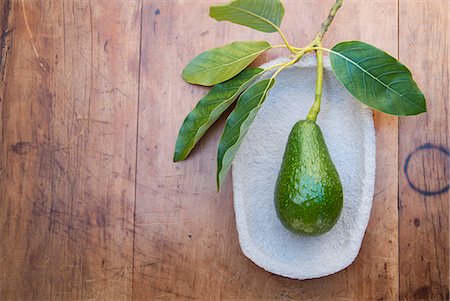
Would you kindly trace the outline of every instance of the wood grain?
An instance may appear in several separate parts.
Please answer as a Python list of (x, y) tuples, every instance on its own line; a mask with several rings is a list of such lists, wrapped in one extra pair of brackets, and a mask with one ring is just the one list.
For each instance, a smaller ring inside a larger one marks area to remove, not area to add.
[[(0, 7), (0, 300), (87, 300), (379, 300), (448, 300), (449, 194), (424, 195), (423, 191), (439, 190), (449, 183), (448, 156), (443, 155), (448, 148), (449, 64), (448, 60), (449, 2), (445, 0), (346, 0), (325, 39), (325, 47), (342, 40), (360, 39), (388, 51), (409, 66), (428, 99), (428, 113), (417, 117), (399, 118), (374, 112), (377, 135), (377, 176), (372, 214), (359, 256), (353, 264), (339, 273), (315, 280), (297, 281), (273, 275), (259, 268), (244, 256), (239, 248), (233, 210), (231, 178), (227, 177), (220, 195), (215, 192), (216, 147), (224, 122), (222, 117), (184, 162), (172, 164), (172, 156), (179, 127), (185, 116), (208, 89), (186, 84), (179, 74), (187, 62), (203, 50), (236, 40), (265, 39), (277, 44), (283, 41), (275, 34), (266, 34), (225, 22), (217, 22), (208, 17), (209, 5), (225, 1), (164, 0), (64, 1), (48, 0), (3, 0)], [(304, 45), (314, 36), (334, 0), (284, 0), (286, 12), (282, 27), (293, 45)], [(287, 53), (279, 48), (262, 56), (256, 64)], [(414, 190), (405, 175), (404, 164), (409, 157), (408, 174)]]
[(449, 28), (450, 2), (446, 1), (425, 2), (417, 1), (400, 1), (400, 59), (411, 69), (419, 85), (426, 92), (428, 113), (410, 118), (400, 118), (399, 129), (399, 200), (400, 218), (399, 222), (400, 266), (400, 300), (449, 300), (449, 194), (448, 190), (449, 180), (449, 93)]
[(2, 45), (2, 122), (0, 196), (0, 251), (0, 300), (100, 299), (118, 300), (130, 298), (132, 290), (134, 185), (135, 169), (140, 21), (140, 4), (114, 2), (5, 1), (1, 15), (11, 22), (2, 22), (3, 36), (9, 36), (8, 46)]
[[(215, 159), (217, 142), (224, 119), (219, 122), (186, 161), (176, 164), (171, 162), (175, 141), (181, 122), (206, 90), (184, 83), (179, 75), (184, 65), (197, 54), (208, 48), (225, 44), (233, 40), (269, 38), (271, 42), (280, 42), (276, 35), (261, 34), (226, 22), (218, 23), (208, 17), (209, 3), (202, 1), (144, 1), (143, 20), (141, 77), (139, 114), (136, 219), (134, 297), (139, 300), (154, 299), (264, 300), (291, 299), (327, 300), (332, 299), (371, 300), (392, 300), (398, 296), (397, 239), (397, 118), (375, 113), (378, 145), (376, 194), (371, 220), (361, 253), (356, 262), (344, 271), (323, 279), (300, 282), (273, 275), (259, 268), (247, 259), (239, 249), (233, 211), (231, 182), (228, 176), (220, 195), (215, 192)], [(397, 0), (372, 2), (347, 1), (345, 9), (339, 12), (326, 44), (331, 45), (338, 40), (363, 39), (397, 55)], [(333, 1), (285, 1), (287, 15), (282, 23), (289, 38), (299, 45), (306, 43), (314, 36), (320, 23), (327, 13)], [(278, 53), (265, 55), (263, 59), (274, 57)], [(186, 31), (186, 24), (196, 24)], [(298, 18), (300, 13), (306, 18)]]

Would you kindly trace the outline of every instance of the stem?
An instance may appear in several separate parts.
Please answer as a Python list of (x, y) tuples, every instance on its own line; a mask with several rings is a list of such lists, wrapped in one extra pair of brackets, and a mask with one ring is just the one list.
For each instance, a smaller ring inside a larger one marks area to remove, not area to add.
[(273, 49), (278, 48), (286, 48), (288, 47), (284, 44), (279, 44), (281, 45), (271, 45), (272, 50)]
[[(307, 116), (307, 119), (311, 121), (315, 122), (320, 111), (321, 99), (322, 95), (323, 79), (323, 53), (321, 49), (320, 49), (316, 51), (317, 63), (317, 77), (316, 84), (315, 99), (313, 104)], [(319, 41), (319, 46), (321, 45)]]
[(271, 78), (272, 80), (285, 68), (294, 64), (303, 57), (304, 54), (311, 51), (316, 50), (317, 64), (317, 74), (315, 96), (314, 102), (306, 118), (310, 121), (315, 122), (320, 111), (323, 83), (323, 51), (332, 51), (329, 49), (323, 48), (321, 43), (324, 36), (332, 22), (338, 10), (343, 5), (343, 0), (336, 0), (335, 4), (332, 7), (327, 17), (323, 22), (321, 26), (321, 30), (317, 33), (313, 41), (309, 45), (304, 48), (299, 48), (291, 46), (282, 32), (278, 27), (277, 30), (284, 41), (285, 45), (276, 45), (271, 47), (274, 48), (287, 47), (295, 56), (291, 61), (275, 65), (266, 69), (265, 71), (280, 67), (280, 68), (275, 71)]
[(321, 43), (324, 36), (332, 22), (338, 10), (343, 4), (343, 0), (336, 0), (327, 17), (324, 21), (321, 26), (321, 30), (316, 34), (316, 36), (309, 46), (307, 52), (314, 49), (316, 50), (317, 64), (317, 75), (316, 84), (315, 99), (313, 104), (306, 118), (310, 121), (315, 122), (320, 111), (323, 83), (323, 51)]
[(264, 71), (264, 72), (280, 67), (284, 66), (284, 65), (288, 63), (280, 63), (275, 65), (274, 65), (270, 67), (265, 68)]
[[(303, 48), (294, 47), (290, 45), (280, 28), (276, 27), (277, 30), (285, 44), (286, 48), (287, 48), (297, 57), (299, 53), (304, 53), (299, 57), (303, 56), (303, 54), (312, 50), (311, 48), (320, 44), (324, 36), (332, 22), (337, 12), (342, 5), (344, 0), (336, 0), (335, 4), (332, 7), (326, 19), (322, 22), (321, 29), (316, 35), (314, 39), (307, 47)], [(285, 47), (283, 46), (277, 45), (271, 48)]]
[(275, 78), (282, 70), (294, 64), (300, 60), (303, 56), (303, 55), (309, 51), (306, 48), (296, 53), (295, 57), (290, 61), (286, 63), (278, 64), (267, 69), (265, 70), (269, 70), (278, 66), (281, 65), (281, 67), (275, 71), (273, 75), (272, 74), (271, 79)]
[(296, 52), (291, 45), (290, 45), (285, 36), (281, 30), (281, 29), (277, 27), (277, 30), (285, 44), (288, 49), (294, 54), (296, 54)]
[[(277, 45), (272, 45), (271, 47), (272, 49), (281, 48), (287, 48), (289, 47), (285, 44), (281, 44)], [(290, 44), (291, 49), (292, 49), (296, 52), (292, 53), (295, 54), (299, 51), (303, 50), (303, 48), (295, 47), (291, 45)]]
[(335, 4), (332, 7), (327, 17), (323, 22), (321, 26), (321, 29), (317, 34), (314, 40), (313, 41), (314, 45), (312, 46), (318, 45), (318, 43), (320, 43), (332, 22), (337, 12), (342, 5), (343, 4), (343, 0), (336, 0)]
[(281, 71), (287, 67), (292, 65), (296, 63), (296, 61), (299, 61), (295, 59), (294, 59), (292, 60), (291, 61), (284, 64), (278, 69), (277, 69), (271, 77), (271, 79), (274, 79)]
[(315, 47), (310, 47), (309, 46), (308, 51), (319, 50), (325, 51), (331, 53), (337, 53), (331, 49), (319, 46), (313, 46)]

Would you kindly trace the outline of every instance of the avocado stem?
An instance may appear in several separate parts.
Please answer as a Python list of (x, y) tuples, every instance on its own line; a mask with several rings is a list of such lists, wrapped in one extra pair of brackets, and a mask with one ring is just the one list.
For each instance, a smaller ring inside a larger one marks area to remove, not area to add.
[(315, 122), (320, 111), (321, 99), (322, 95), (323, 79), (323, 52), (321, 48), (322, 44), (321, 44), (323, 37), (327, 31), (333, 20), (338, 10), (343, 4), (343, 0), (336, 0), (327, 17), (324, 21), (321, 26), (321, 30), (317, 34), (309, 48), (318, 47), (316, 50), (317, 64), (317, 77), (316, 84), (315, 99), (313, 104), (307, 116), (307, 120)]
[[(317, 65), (317, 77), (316, 82), (315, 99), (313, 104), (307, 116), (307, 119), (313, 122), (315, 122), (320, 111), (323, 83), (323, 51), (319, 48), (317, 51), (316, 49)], [(319, 41), (318, 46), (321, 47), (321, 43)]]
[(323, 50), (329, 51), (331, 50), (322, 47), (322, 40), (333, 20), (337, 12), (342, 5), (344, 0), (336, 0), (335, 4), (332, 7), (326, 19), (321, 23), (321, 28), (309, 45), (303, 48), (292, 47), (287, 41), (281, 30), (278, 30), (282, 37), (286, 45), (276, 45), (271, 47), (273, 48), (286, 47), (295, 55), (292, 60), (286, 63), (279, 64), (266, 69), (265, 71), (275, 68), (278, 68), (271, 77), (271, 79), (275, 78), (282, 70), (294, 64), (303, 57), (304, 54), (312, 50), (316, 50), (317, 64), (317, 74), (315, 96), (314, 102), (306, 118), (310, 121), (315, 122), (320, 111), (323, 83)]

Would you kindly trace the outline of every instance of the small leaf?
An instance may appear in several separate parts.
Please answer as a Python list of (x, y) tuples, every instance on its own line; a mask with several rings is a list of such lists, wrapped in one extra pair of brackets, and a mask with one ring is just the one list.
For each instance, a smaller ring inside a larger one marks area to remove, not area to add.
[(184, 69), (182, 75), (185, 80), (190, 83), (208, 86), (214, 85), (225, 81), (235, 76), (244, 69), (258, 56), (263, 52), (271, 48), (271, 46), (268, 42), (262, 41), (238, 41), (224, 46), (208, 50), (199, 55), (190, 62)]
[(389, 114), (401, 116), (411, 115), (415, 115), (426, 111), (426, 106), (425, 97), (415, 83), (409, 70), (394, 58), (385, 52), (371, 45), (358, 41), (351, 41), (337, 44), (332, 48), (330, 56), (332, 68), (337, 78), (349, 91), (354, 96), (359, 100), (370, 107)]
[(226, 5), (220, 6), (214, 6), (210, 7), (210, 16), (219, 21), (230, 21), (230, 22), (242, 25), (264, 32), (274, 32), (278, 30), (284, 15), (284, 8), (279, 0), (237, 0)]
[(230, 168), (233, 160), (249, 128), (266, 97), (269, 91), (275, 83), (275, 79), (267, 79), (256, 83), (248, 89), (240, 96), (234, 109), (227, 120), (223, 134), (219, 143), (218, 149), (217, 184), (219, 188)]
[(174, 159), (175, 162), (183, 160), (187, 157), (196, 144), (207, 130), (236, 99), (242, 91), (246, 89), (252, 82), (264, 69), (254, 68), (245, 70), (233, 78), (225, 82), (215, 86), (201, 99), (193, 110), (189, 113), (181, 126), (175, 148)]

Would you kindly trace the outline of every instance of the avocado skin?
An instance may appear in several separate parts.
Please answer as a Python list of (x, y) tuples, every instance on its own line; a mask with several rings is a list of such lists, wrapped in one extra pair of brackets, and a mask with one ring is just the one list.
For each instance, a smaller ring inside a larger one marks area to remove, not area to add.
[(301, 120), (294, 125), (289, 136), (275, 190), (275, 204), (277, 215), (285, 227), (295, 233), (310, 236), (316, 236), (327, 232), (334, 226), (339, 218), (343, 204), (343, 192), (340, 178), (329, 154), (321, 129), (315, 122), (307, 120)]

